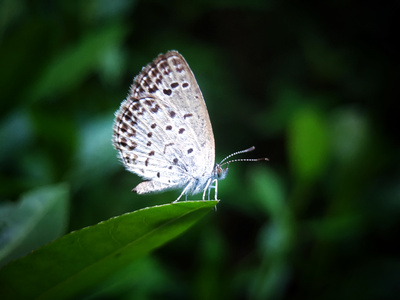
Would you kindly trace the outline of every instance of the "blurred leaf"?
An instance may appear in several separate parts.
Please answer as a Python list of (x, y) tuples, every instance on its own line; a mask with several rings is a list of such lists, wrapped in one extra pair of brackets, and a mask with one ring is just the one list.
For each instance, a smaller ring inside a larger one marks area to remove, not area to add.
[(328, 157), (330, 153), (330, 138), (328, 128), (324, 116), (318, 110), (311, 108), (303, 108), (295, 113), (288, 129), (288, 148), (290, 161), (293, 172), (297, 180), (303, 181), (312, 181), (321, 174), (324, 170), (328, 161)]
[(333, 141), (332, 145), (333, 149), (333, 153), (338, 163), (343, 164), (347, 168), (349, 164), (353, 163), (362, 157), (364, 159), (364, 154), (365, 150), (370, 148), (371, 145), (367, 145), (372, 142), (370, 141), (371, 129), (365, 116), (358, 111), (352, 108), (343, 108), (335, 112), (332, 119), (333, 129)]
[[(73, 161), (74, 163), (70, 171), (69, 178), (75, 183), (73, 187), (79, 187), (79, 185), (89, 185), (98, 180), (104, 178), (109, 178), (111, 172), (120, 166), (117, 158), (117, 154), (112, 145), (111, 141), (113, 121), (114, 116), (109, 114), (104, 116), (100, 116), (96, 118), (91, 118), (90, 122), (83, 123), (79, 131), (78, 147)], [(82, 182), (81, 178), (86, 178), (86, 180)], [(103, 172), (97, 172), (100, 168)]]
[(26, 112), (27, 111), (17, 110), (4, 117), (1, 121), (0, 126), (0, 141), (4, 141), (0, 149), (0, 164), (9, 163), (18, 157), (20, 153), (24, 151), (25, 147), (29, 147), (32, 139), (32, 125)]
[(73, 9), (79, 9), (80, 18), (84, 21), (89, 23), (93, 23), (98, 22), (102, 20), (107, 20), (129, 14), (129, 13), (136, 4), (136, 1), (118, 0), (114, 1), (100, 0), (92, 0), (88, 1), (83, 1), (78, 3), (78, 8), (74, 6), (70, 7)]
[(259, 250), (261, 257), (261, 261), (252, 279), (250, 287), (251, 299), (275, 299), (285, 289), (288, 278), (289, 269), (288, 254), (294, 242), (294, 233), (293, 218), (290, 209), (285, 200), (285, 190), (279, 176), (268, 169), (263, 169), (259, 168), (252, 172), (253, 176), (254, 190), (258, 196), (259, 202), (271, 220), (265, 224), (259, 233)]
[(214, 207), (219, 202), (215, 201), (188, 201), (147, 208), (119, 216), (100, 223), (71, 233), (37, 250), (31, 254), (4, 267), (0, 272), (0, 289), (2, 293), (2, 299), (37, 299), (58, 299), (71, 297), (79, 293), (125, 266), (133, 260), (160, 246), (185, 231)]
[(353, 238), (360, 235), (365, 229), (364, 227), (365, 219), (360, 213), (351, 212), (353, 213), (347, 215), (343, 214), (339, 216), (326, 217), (320, 220), (315, 220), (308, 222), (309, 230), (315, 235), (317, 239), (323, 242), (334, 241)]
[(0, 207), (1, 230), (0, 235), (0, 265), (3, 265), (12, 260), (22, 256), (39, 247), (61, 236), (65, 231), (67, 226), (68, 212), (68, 189), (65, 184), (41, 188), (29, 192), (23, 196), (19, 203), (3, 203)]
[(253, 169), (251, 173), (252, 178), (251, 182), (253, 186), (251, 190), (253, 190), (256, 198), (259, 205), (259, 210), (262, 209), (267, 217), (271, 217), (277, 220), (281, 219), (283, 215), (287, 209), (285, 202), (285, 188), (281, 178), (271, 169), (259, 167)]
[(108, 55), (110, 49), (121, 42), (126, 33), (126, 29), (120, 25), (115, 25), (100, 29), (96, 32), (92, 32), (75, 45), (66, 50), (57, 56), (53, 58), (45, 69), (32, 89), (27, 92), (26, 98), (35, 101), (41, 98), (58, 93), (64, 93), (79, 84), (94, 70), (95, 70), (103, 57)]

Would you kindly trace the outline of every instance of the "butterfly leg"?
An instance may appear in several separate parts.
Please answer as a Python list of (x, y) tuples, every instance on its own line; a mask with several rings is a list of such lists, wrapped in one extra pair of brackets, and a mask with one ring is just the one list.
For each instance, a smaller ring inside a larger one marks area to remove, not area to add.
[(214, 197), (215, 195), (215, 200), (218, 201), (217, 197), (218, 185), (218, 180), (216, 179), (213, 180), (214, 186), (213, 186), (215, 190)]
[[(215, 190), (215, 200), (218, 201), (217, 196), (217, 190), (218, 180), (216, 179), (215, 178), (212, 182), (212, 183), (209, 188), (208, 195), (208, 200), (210, 200), (210, 196), (211, 188), (214, 188)], [(216, 213), (217, 209), (217, 206), (214, 206), (214, 210)]]
[[(214, 188), (215, 190), (215, 186), (217, 183), (217, 179), (214, 179), (210, 185), (208, 191), (208, 200), (211, 200), (210, 193), (211, 193), (211, 189)], [(214, 183), (215, 181), (215, 185)]]
[(184, 189), (182, 192), (175, 201), (171, 202), (174, 203), (178, 202), (181, 197), (185, 194), (185, 202), (187, 199), (187, 192), (192, 183), (190, 182)]
[(208, 181), (205, 189), (203, 193), (203, 202), (205, 198), (205, 191), (208, 190), (208, 200), (212, 200), (210, 198), (211, 189), (214, 188), (215, 190), (215, 200), (217, 200), (218, 202), (217, 195), (217, 190), (218, 180), (216, 179), (213, 180), (209, 179), (209, 181)]
[(206, 186), (204, 189), (203, 193), (202, 200), (205, 201), (205, 194), (207, 190), (209, 191), (208, 196), (208, 200), (210, 200), (210, 192), (211, 186), (210, 188), (211, 179), (212, 178), (208, 179)]

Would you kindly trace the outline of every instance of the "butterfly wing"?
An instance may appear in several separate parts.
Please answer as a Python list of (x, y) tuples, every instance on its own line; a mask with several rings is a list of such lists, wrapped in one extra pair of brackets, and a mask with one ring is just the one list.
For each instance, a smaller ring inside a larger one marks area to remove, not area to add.
[(191, 70), (183, 57), (177, 51), (171, 51), (167, 53), (159, 55), (154, 61), (145, 67), (135, 79), (128, 96), (116, 113), (113, 140), (114, 147), (118, 150), (119, 156), (127, 169), (148, 180), (138, 185), (135, 189), (138, 193), (144, 193), (163, 190), (169, 188), (178, 188), (212, 173), (215, 159), (215, 144), (212, 129), (205, 102), (199, 87)]

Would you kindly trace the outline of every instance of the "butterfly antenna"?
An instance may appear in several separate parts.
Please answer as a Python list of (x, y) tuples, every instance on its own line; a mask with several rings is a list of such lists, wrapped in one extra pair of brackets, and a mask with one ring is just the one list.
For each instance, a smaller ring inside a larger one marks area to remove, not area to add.
[(225, 165), (223, 164), (228, 164), (232, 162), (243, 161), (260, 161), (264, 160), (268, 161), (270, 159), (266, 158), (248, 159), (238, 159), (232, 160), (225, 162), (225, 161), (231, 157), (239, 154), (253, 151), (256, 148), (253, 146), (247, 149), (235, 152), (231, 154), (226, 157), (220, 162), (220, 166)]

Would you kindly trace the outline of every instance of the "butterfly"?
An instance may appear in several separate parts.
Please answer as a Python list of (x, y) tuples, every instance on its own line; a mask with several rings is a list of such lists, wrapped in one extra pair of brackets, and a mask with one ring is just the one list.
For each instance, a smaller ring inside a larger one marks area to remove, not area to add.
[(127, 170), (140, 176), (146, 180), (137, 185), (133, 190), (139, 194), (164, 191), (170, 189), (183, 189), (175, 203), (184, 195), (187, 201), (187, 196), (203, 192), (202, 198), (204, 201), (207, 190), (209, 201), (211, 188), (215, 189), (214, 196), (217, 201), (217, 188), (218, 180), (224, 179), (227, 174), (229, 163), (236, 161), (250, 161), (269, 160), (267, 158), (227, 160), (234, 155), (251, 151), (256, 148), (252, 147), (232, 154), (215, 165), (215, 144), (213, 132), (205, 101), (193, 73), (184, 58), (176, 51), (170, 51), (165, 54), (161, 54), (152, 62), (143, 68), (141, 72), (135, 77), (129, 93), (116, 112), (113, 130), (113, 145), (118, 152), (119, 157)]

